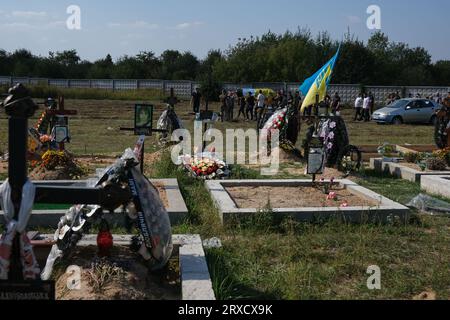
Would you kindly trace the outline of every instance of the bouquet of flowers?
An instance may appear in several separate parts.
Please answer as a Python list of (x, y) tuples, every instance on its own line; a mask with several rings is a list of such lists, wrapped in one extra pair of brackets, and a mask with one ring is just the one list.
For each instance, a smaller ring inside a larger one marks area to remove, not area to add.
[(274, 129), (282, 130), (286, 124), (286, 120), (287, 108), (285, 108), (275, 112), (267, 121), (264, 126), (263, 129), (269, 130)]
[(225, 162), (217, 158), (212, 154), (208, 153), (204, 153), (192, 157), (188, 155), (183, 157), (182, 158), (182, 162), (185, 168), (193, 177), (202, 179), (206, 180), (219, 179), (224, 179), (230, 175), (230, 171), (227, 166)]

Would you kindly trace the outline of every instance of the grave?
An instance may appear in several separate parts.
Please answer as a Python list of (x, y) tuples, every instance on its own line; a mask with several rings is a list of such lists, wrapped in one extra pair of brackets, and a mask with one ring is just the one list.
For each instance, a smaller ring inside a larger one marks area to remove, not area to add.
[(396, 145), (396, 149), (398, 152), (405, 153), (419, 153), (423, 152), (427, 153), (431, 153), (439, 149), (434, 145), (413, 145), (407, 144), (405, 145)]
[(450, 171), (434, 171), (428, 170), (422, 171), (416, 168), (410, 164), (401, 162), (397, 163), (383, 161), (383, 158), (372, 158), (370, 161), (370, 168), (378, 172), (383, 173), (388, 173), (396, 177), (412, 182), (420, 182), (423, 176), (435, 176), (446, 175), (450, 174)]
[(423, 176), (421, 180), (421, 188), (429, 194), (441, 196), (450, 199), (450, 172), (446, 175), (433, 175)]
[[(215, 296), (203, 248), (202, 241), (199, 235), (173, 235), (172, 238), (174, 248), (171, 260), (176, 264), (179, 270), (177, 275), (180, 288), (172, 288), (170, 294), (165, 293), (165, 298), (172, 300), (215, 300)], [(38, 260), (46, 259), (51, 249), (51, 239), (53, 239), (53, 235), (42, 235), (35, 238), (32, 242)], [(78, 247), (91, 249), (97, 246), (96, 239), (98, 235), (85, 235), (82, 240), (78, 243)], [(132, 235), (113, 235), (114, 243), (115, 247), (128, 247), (132, 239)], [(152, 290), (159, 291), (167, 291), (167, 288), (162, 288), (157, 285)], [(66, 299), (70, 299), (69, 295)]]
[[(178, 181), (175, 179), (150, 179), (150, 181), (158, 190), (162, 199), (169, 216), (171, 224), (174, 225), (182, 223), (188, 214), (188, 210), (179, 188)], [(67, 211), (66, 209), (42, 209), (38, 210), (33, 210), (29, 221), (28, 226), (32, 228), (42, 228), (55, 227), (58, 223), (61, 217), (64, 216)], [(87, 187), (87, 181), (85, 180), (74, 181), (68, 180), (66, 181), (62, 180), (60, 181), (35, 181), (34, 183), (41, 186), (66, 187)], [(106, 217), (108, 221), (114, 225), (123, 223), (124, 219), (121, 209), (117, 209), (113, 214), (108, 214)], [(0, 223), (4, 223), (3, 212), (0, 210)]]
[(327, 195), (320, 190), (313, 188), (312, 180), (238, 180), (216, 181), (206, 181), (206, 186), (210, 193), (219, 212), (223, 223), (227, 223), (256, 214), (265, 207), (270, 199), (271, 208), (275, 214), (292, 217), (296, 220), (308, 222), (337, 217), (350, 222), (362, 222), (367, 221), (388, 222), (397, 219), (406, 222), (409, 218), (410, 212), (408, 208), (361, 186), (349, 180), (335, 180), (333, 189), (339, 201), (326, 201)]
[[(173, 252), (172, 236), (169, 216), (157, 191), (142, 173), (135, 168), (142, 160), (142, 153), (145, 136), (140, 137), (134, 149), (127, 149), (119, 160), (93, 182), (86, 185), (55, 186), (50, 184), (35, 184), (28, 179), (26, 158), (27, 146), (28, 118), (32, 116), (38, 107), (30, 97), (30, 92), (20, 83), (9, 90), (7, 98), (1, 105), (8, 116), (9, 128), (8, 147), (9, 151), (8, 180), (0, 186), (1, 206), (5, 213), (6, 228), (0, 240), (2, 260), (0, 267), (0, 293), (9, 300), (24, 295), (31, 295), (47, 300), (55, 299), (55, 282), (50, 280), (56, 260), (71, 257), (70, 253), (81, 249), (76, 244), (82, 239), (84, 228), (88, 230), (93, 222), (100, 221), (98, 234), (93, 245), (97, 252), (88, 259), (105, 258), (109, 267), (116, 268), (111, 262), (118, 259), (124, 249), (128, 253), (121, 259), (133, 266), (137, 264), (131, 255), (141, 255), (141, 268), (148, 270), (143, 274), (148, 274), (149, 270), (162, 270), (167, 267)], [(73, 206), (57, 225), (57, 230), (50, 243), (45, 240), (39, 244), (50, 249), (44, 268), (39, 267), (31, 242), (26, 231), (34, 203), (53, 204), (87, 203)], [(113, 240), (108, 223), (104, 217), (104, 212), (113, 212), (123, 204), (131, 225), (135, 226), (139, 234), (131, 238), (128, 249), (113, 246)], [(196, 279), (204, 280), (200, 276), (206, 266), (206, 262), (193, 266), (188, 275), (181, 277), (190, 280), (190, 274)], [(198, 259), (201, 255), (196, 244), (188, 243), (186, 251), (194, 253), (190, 259)], [(121, 278), (121, 282), (130, 284), (135, 280), (128, 278)]]

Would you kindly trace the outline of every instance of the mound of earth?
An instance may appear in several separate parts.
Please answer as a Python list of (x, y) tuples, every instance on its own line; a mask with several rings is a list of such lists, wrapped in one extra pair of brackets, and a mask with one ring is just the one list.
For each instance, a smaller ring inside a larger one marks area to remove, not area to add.
[(29, 174), (29, 178), (32, 180), (76, 180), (81, 178), (85, 176), (85, 173), (83, 169), (79, 167), (74, 168), (72, 167), (57, 167), (52, 170), (47, 169), (44, 167), (35, 167)]
[(178, 266), (178, 261), (171, 260), (167, 268), (157, 274), (152, 274), (143, 262), (126, 247), (114, 246), (111, 258), (96, 258), (97, 246), (89, 246), (91, 247), (77, 248), (67, 263), (67, 265), (75, 265), (81, 267), (81, 286), (80, 290), (68, 289), (67, 283), (73, 277), (71, 273), (66, 273), (62, 269), (56, 272), (56, 296), (57, 300), (179, 300), (181, 296), (180, 280)]

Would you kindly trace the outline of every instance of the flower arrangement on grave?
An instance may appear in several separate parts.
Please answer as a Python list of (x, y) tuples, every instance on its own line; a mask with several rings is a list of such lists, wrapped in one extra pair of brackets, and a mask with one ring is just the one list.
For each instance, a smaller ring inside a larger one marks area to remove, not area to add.
[(334, 183), (335, 178), (333, 176), (328, 182), (323, 178), (316, 184), (317, 188), (321, 190), (325, 195), (329, 195), (332, 189), (333, 189)]
[(337, 197), (337, 193), (335, 192), (330, 192), (327, 196), (327, 200), (337, 201), (338, 200)]
[(276, 130), (274, 129), (280, 130), (280, 131), (285, 129), (285, 125), (287, 124), (286, 114), (287, 116), (287, 108), (285, 108), (275, 112), (267, 121), (263, 127), (263, 130), (269, 130), (269, 134), (270, 134), (270, 130)]
[(450, 165), (450, 147), (448, 147), (446, 148), (434, 151), (433, 154), (434, 157), (444, 160), (447, 164), (449, 167)]
[(337, 164), (340, 159), (340, 155), (342, 151), (345, 147), (349, 145), (349, 141), (347, 129), (345, 123), (342, 118), (338, 117), (327, 119), (322, 119), (319, 124), (319, 129), (318, 133), (319, 137), (323, 142), (326, 159), (326, 167), (333, 167)]
[[(30, 161), (30, 168), (32, 171), (31, 175), (36, 178), (43, 179), (51, 179), (55, 172), (60, 178), (64, 177), (68, 179), (79, 179), (87, 174), (87, 169), (83, 166), (79, 164), (73, 156), (68, 152), (64, 150), (63, 151), (55, 150), (47, 150), (42, 156), (40, 160), (34, 160)], [(49, 175), (50, 171), (54, 173), (51, 175)]]
[(379, 154), (384, 156), (385, 157), (392, 157), (396, 155), (396, 150), (395, 146), (388, 143), (384, 143), (382, 146), (378, 147), (377, 151), (378, 151)]
[(447, 163), (444, 159), (433, 156), (426, 160), (426, 163), (427, 169), (434, 171), (442, 171), (446, 170), (447, 164)]
[(223, 179), (229, 177), (230, 171), (227, 165), (224, 161), (217, 159), (213, 154), (209, 153), (204, 153), (194, 156), (195, 157), (187, 156), (183, 157), (182, 161), (185, 168), (190, 174), (192, 177), (202, 179), (208, 180), (219, 179)]
[(54, 170), (58, 167), (63, 167), (68, 165), (72, 162), (73, 158), (67, 153), (63, 151), (59, 151), (47, 150), (42, 157), (42, 166), (49, 170)]

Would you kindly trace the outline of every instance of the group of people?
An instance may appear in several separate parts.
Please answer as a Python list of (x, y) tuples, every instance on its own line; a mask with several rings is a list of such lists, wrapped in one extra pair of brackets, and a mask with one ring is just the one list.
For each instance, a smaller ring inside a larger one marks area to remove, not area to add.
[[(227, 91), (223, 90), (219, 98), (221, 107), (222, 121), (232, 121), (240, 119), (241, 117), (246, 121), (256, 121), (259, 127), (263, 121), (267, 118), (266, 114), (272, 114), (276, 109), (285, 107), (288, 105), (293, 105), (300, 108), (302, 99), (299, 92), (297, 91), (293, 94), (290, 92), (286, 93), (282, 90), (275, 93), (264, 94), (262, 90), (258, 90), (254, 95), (251, 91), (244, 95), (240, 92)], [(239, 108), (237, 114), (234, 112), (237, 107)]]
[[(416, 94), (410, 93), (408, 94), (408, 98), (415, 98), (419, 99), (423, 98), (434, 101), (438, 104), (442, 104), (443, 102), (443, 98), (442, 98), (440, 93), (438, 91), (434, 94), (429, 95), (425, 97), (423, 97), (421, 93), (417, 92)], [(399, 91), (394, 92), (389, 94), (387, 100), (387, 105), (388, 105), (402, 98), (399, 92)]]
[(374, 95), (370, 92), (368, 94), (366, 93), (360, 93), (356, 99), (355, 102), (355, 110), (354, 121), (360, 121), (369, 122), (374, 111), (375, 105), (375, 99)]

